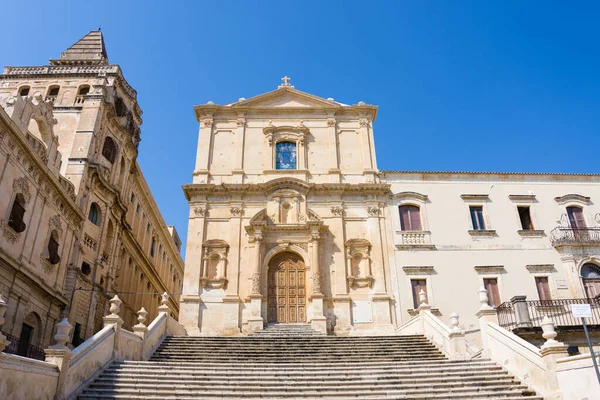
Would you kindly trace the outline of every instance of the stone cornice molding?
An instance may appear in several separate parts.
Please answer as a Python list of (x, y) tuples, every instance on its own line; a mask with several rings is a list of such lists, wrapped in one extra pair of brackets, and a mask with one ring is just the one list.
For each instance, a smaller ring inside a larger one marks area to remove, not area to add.
[(391, 195), (390, 198), (392, 200), (403, 200), (414, 201), (422, 203), (424, 203), (428, 200), (428, 196), (424, 194), (421, 194), (416, 192), (406, 191), (407, 192), (402, 192)]
[(182, 186), (185, 195), (188, 202), (194, 201), (193, 197), (215, 194), (223, 195), (224, 194), (236, 195), (251, 194), (261, 194), (268, 195), (274, 190), (284, 187), (288, 185), (299, 191), (299, 188), (304, 189), (306, 194), (310, 193), (317, 194), (328, 194), (332, 192), (336, 192), (340, 195), (348, 194), (361, 195), (384, 195), (388, 193), (391, 185), (383, 183), (364, 183), (360, 184), (330, 183), (318, 184), (310, 183), (306, 183), (300, 180), (292, 178), (279, 178), (282, 180), (274, 180), (266, 183), (256, 184), (187, 184)]
[(432, 266), (404, 266), (402, 268), (406, 275), (412, 276), (413, 275), (431, 275), (434, 271), (434, 267)]
[(537, 199), (535, 194), (528, 194), (524, 195), (520, 194), (515, 194), (517, 195), (509, 195), (508, 197), (511, 201), (516, 202), (521, 202), (525, 203), (529, 202), (533, 202)]
[(486, 265), (482, 266), (474, 266), (475, 271), (479, 274), (499, 274), (505, 272), (504, 266), (502, 265), (491, 265), (487, 266)]
[(486, 202), (490, 201), (489, 195), (487, 194), (461, 194), (461, 199), (467, 202)]
[[(57, 177), (52, 173), (40, 158), (38, 153), (34, 150), (28, 142), (25, 136), (21, 134), (17, 126), (0, 106), (0, 131), (8, 132), (8, 138), (3, 140), (12, 140), (12, 147), (8, 144), (7, 148), (14, 149), (17, 144), (21, 150), (20, 154), (22, 158), (26, 158), (31, 167), (37, 167), (36, 177), (31, 176), (31, 172), (35, 169), (29, 169), (32, 182), (36, 182), (40, 185), (44, 182), (48, 182), (55, 193), (62, 198), (62, 203), (67, 208), (62, 212), (68, 216), (76, 227), (85, 220), (85, 216), (76, 204), (74, 191), (70, 182), (60, 175)], [(46, 192), (49, 192), (48, 186), (44, 185)], [(51, 199), (56, 199), (57, 195), (51, 195)]]
[(550, 273), (554, 271), (554, 264), (531, 264), (524, 267), (531, 273)]
[(591, 204), (590, 197), (585, 196), (577, 194), (567, 194), (562, 196), (556, 197), (553, 199), (558, 203), (556, 204), (563, 205), (569, 203), (575, 203), (583, 205), (587, 205)]

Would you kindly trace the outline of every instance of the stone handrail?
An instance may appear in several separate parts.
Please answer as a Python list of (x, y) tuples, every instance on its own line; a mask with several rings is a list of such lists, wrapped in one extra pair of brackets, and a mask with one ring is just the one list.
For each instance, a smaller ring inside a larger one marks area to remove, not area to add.
[(537, 392), (549, 400), (555, 400), (570, 399), (570, 397), (563, 397), (557, 376), (557, 360), (567, 355), (567, 346), (555, 340), (556, 333), (554, 324), (547, 316), (542, 323), (543, 336), (546, 340), (545, 344), (539, 348), (526, 341), (513, 333), (499, 326), (496, 310), (488, 305), (488, 299), (487, 290), (482, 287), (479, 291), (480, 308), (476, 315), (479, 321), (484, 357), (489, 357), (501, 365), (523, 382), (531, 387)]
[(424, 291), (420, 295), (421, 305), (418, 307), (419, 315), (413, 318), (402, 325), (395, 331), (399, 334), (406, 335), (423, 334), (447, 356), (451, 359), (456, 360), (463, 360), (467, 358), (467, 350), (466, 346), (465, 333), (458, 328), (458, 315), (452, 314), (450, 318), (453, 324), (450, 328), (438, 318), (431, 313), (431, 308), (426, 302), (426, 297)]
[[(46, 349), (46, 362), (0, 353), (0, 398), (10, 398), (15, 400), (42, 399), (54, 400), (75, 399), (88, 384), (92, 381), (109, 365), (116, 360), (147, 360), (167, 335), (187, 335), (184, 327), (171, 317), (168, 305), (168, 295), (164, 293), (161, 305), (158, 309), (159, 313), (148, 328), (145, 324), (147, 313), (143, 307), (138, 313), (138, 324), (133, 327), (133, 333), (122, 328), (123, 321), (119, 316), (121, 301), (117, 296), (110, 300), (110, 315), (104, 317), (104, 328), (88, 339), (72, 351), (66, 346), (72, 327), (66, 318), (59, 322), (56, 326), (55, 344)], [(0, 327), (4, 320), (3, 315), (7, 307), (0, 296)], [(0, 333), (0, 351), (9, 343)]]
[(70, 399), (75, 397), (81, 387), (86, 385), (91, 381), (107, 366), (114, 360), (114, 345), (116, 333), (114, 325), (107, 325), (102, 329), (79, 346), (73, 352), (73, 357), (69, 363), (64, 381), (64, 391), (66, 398)]

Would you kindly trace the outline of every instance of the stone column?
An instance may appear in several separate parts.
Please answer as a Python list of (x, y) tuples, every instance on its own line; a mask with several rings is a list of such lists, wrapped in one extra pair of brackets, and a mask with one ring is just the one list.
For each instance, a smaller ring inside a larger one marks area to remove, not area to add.
[[(344, 251), (338, 252), (334, 252), (333, 256), (334, 260), (334, 264), (332, 288), (334, 310), (336, 321), (334, 333), (339, 336), (346, 336), (352, 331), (352, 303), (348, 291), (348, 282), (347, 280), (349, 268), (348, 263), (350, 261), (347, 256), (345, 247), (344, 214), (344, 210), (343, 203), (341, 202), (331, 205), (330, 209), (332, 217), (329, 224), (329, 228), (336, 246)], [(341, 194), (336, 193), (335, 195), (341, 201)]]
[(208, 213), (206, 202), (198, 202), (190, 204), (190, 209), (188, 235), (186, 250), (186, 259), (183, 284), (182, 295), (180, 299), (180, 308), (179, 321), (183, 324), (190, 335), (199, 334), (201, 325), (200, 316), (200, 305), (201, 301), (200, 292), (200, 280), (202, 271), (203, 255), (204, 257), (202, 245), (204, 241), (206, 220)]
[(248, 319), (248, 333), (254, 332), (263, 329), (264, 325), (264, 321), (261, 316), (262, 308), (261, 279), (261, 265), (262, 259), (261, 255), (262, 233), (260, 228), (256, 228), (251, 238), (251, 242), (254, 244), (253, 259), (253, 268), (251, 278), (252, 279), (251, 286), (250, 303), (249, 307), (250, 315)]
[(57, 365), (59, 370), (59, 376), (55, 395), (54, 399), (59, 400), (63, 400), (66, 398), (65, 387), (66, 378), (68, 374), (70, 361), (72, 354), (71, 350), (66, 346), (72, 326), (69, 323), (67, 318), (65, 318), (56, 325), (56, 333), (54, 337), (55, 344), (44, 350), (45, 354), (45, 361)]
[(244, 169), (243, 171), (244, 155), (244, 147), (245, 135), (246, 119), (244, 118), (244, 114), (238, 114), (237, 122), (237, 128), (235, 132), (235, 155), (234, 168), (232, 171), (234, 183), (243, 183), (243, 177)]
[(512, 307), (515, 313), (516, 321), (517, 322), (516, 327), (519, 328), (528, 327), (532, 327), (533, 325), (530, 317), (529, 312), (526, 301), (526, 296), (515, 296), (511, 298)]
[(482, 342), (482, 350), (483, 348), (482, 356), (488, 358), (490, 357), (490, 349), (488, 339), (488, 331), (487, 326), (488, 322), (497, 324), (498, 320), (496, 310), (488, 304), (488, 293), (486, 289), (482, 286), (478, 292), (479, 296), (480, 308), (476, 315), (479, 320), (480, 330)]
[(339, 162), (338, 146), (337, 129), (337, 122), (334, 114), (329, 114), (327, 120), (327, 127), (328, 135), (330, 143), (330, 156), (329, 166), (330, 183), (341, 183), (340, 179), (341, 173)]
[(547, 367), (544, 378), (545, 378), (546, 393), (543, 393), (548, 400), (561, 400), (563, 399), (559, 383), (557, 377), (557, 359), (568, 357), (568, 346), (563, 343), (556, 340), (555, 339), (557, 335), (553, 321), (547, 316), (545, 316), (542, 322), (543, 337), (547, 340), (541, 347), (540, 352), (542, 357)]
[(312, 300), (311, 327), (318, 332), (327, 333), (327, 328), (326, 317), (324, 317), (323, 302), (324, 296), (322, 292), (322, 275), (320, 265), (319, 241), (320, 239), (319, 226), (312, 226), (311, 233), (311, 248), (312, 252), (311, 257), (311, 265), (313, 285), (311, 300)]

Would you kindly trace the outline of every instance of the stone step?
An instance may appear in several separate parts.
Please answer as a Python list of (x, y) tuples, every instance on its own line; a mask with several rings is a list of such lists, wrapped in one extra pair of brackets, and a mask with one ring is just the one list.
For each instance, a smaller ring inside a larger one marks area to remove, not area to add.
[(433, 398), (437, 395), (446, 396), (441, 398), (452, 398), (461, 399), (477, 397), (490, 396), (489, 398), (497, 399), (503, 396), (525, 396), (531, 393), (525, 386), (508, 387), (502, 386), (490, 386), (484, 388), (476, 387), (472, 388), (466, 387), (461, 387), (449, 389), (445, 388), (393, 389), (357, 389), (350, 391), (337, 391), (308, 389), (292, 390), (288, 389), (268, 391), (261, 387), (256, 390), (233, 390), (226, 388), (191, 389), (179, 388), (151, 388), (147, 390), (126, 388), (121, 389), (91, 388), (85, 391), (85, 395), (105, 394), (118, 395), (145, 395), (149, 398), (157, 396), (161, 398), (174, 394), (186, 396), (201, 396), (205, 398), (221, 398), (225, 397), (236, 398), (258, 397), (279, 399), (293, 397), (318, 398), (320, 399), (330, 397), (341, 399), (354, 398), (365, 398), (362, 396), (374, 395), (404, 398), (414, 398), (418, 396), (425, 398)]

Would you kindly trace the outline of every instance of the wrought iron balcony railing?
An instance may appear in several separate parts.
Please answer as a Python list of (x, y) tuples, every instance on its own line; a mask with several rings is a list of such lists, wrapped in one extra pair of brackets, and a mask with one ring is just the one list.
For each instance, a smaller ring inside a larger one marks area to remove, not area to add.
[(578, 330), (582, 325), (581, 319), (573, 317), (570, 306), (574, 304), (590, 304), (592, 312), (592, 317), (585, 320), (593, 330), (600, 327), (600, 299), (571, 299), (541, 300), (527, 301), (525, 296), (515, 296), (509, 302), (505, 302), (496, 308), (499, 325), (508, 330), (541, 330), (541, 326), (543, 319), (547, 316), (555, 323), (557, 331), (563, 331)]
[(600, 228), (571, 228), (557, 227), (551, 231), (550, 239), (553, 246), (556, 247), (573, 245), (593, 246), (600, 246)]
[(9, 342), (10, 342), (3, 352), (9, 354), (13, 354), (29, 358), (40, 360), (45, 360), (45, 354), (44, 350), (40, 348), (30, 344), (26, 346), (19, 346), (19, 338), (9, 334), (2, 332), (6, 337)]

